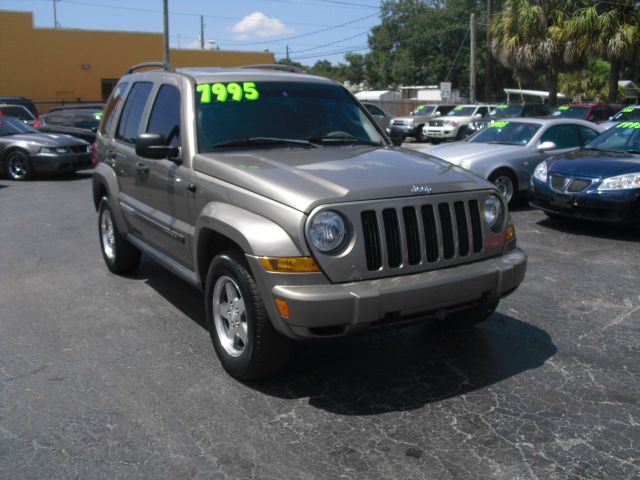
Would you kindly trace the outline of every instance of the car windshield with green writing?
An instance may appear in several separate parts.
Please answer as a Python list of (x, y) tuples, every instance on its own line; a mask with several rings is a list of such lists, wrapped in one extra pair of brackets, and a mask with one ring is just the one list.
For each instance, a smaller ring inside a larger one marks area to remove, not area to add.
[(497, 144), (516, 145), (523, 146), (528, 144), (541, 127), (541, 124), (509, 121), (497, 121), (490, 124), (485, 128), (470, 138), (469, 141), (473, 143), (486, 143)]
[(626, 152), (640, 154), (640, 121), (635, 122), (631, 121), (625, 121), (607, 130), (586, 144), (584, 148), (590, 150), (615, 151)]
[(640, 107), (626, 107), (614, 115), (611, 119), (611, 121), (628, 121), (632, 120), (636, 121), (640, 120)]
[(473, 115), (476, 109), (477, 108), (473, 106), (465, 107), (461, 106), (457, 106), (446, 114), (448, 116), (458, 116), (467, 117)]
[(413, 116), (432, 116), (435, 112), (436, 106), (432, 105), (431, 106), (427, 105), (417, 106), (416, 110), (412, 111), (411, 114)]
[(564, 106), (560, 106), (557, 110), (552, 113), (552, 117), (563, 118), (584, 119), (588, 115), (589, 107)]
[(342, 86), (330, 84), (303, 82), (237, 82), (202, 84), (196, 86), (197, 120), (197, 134), (199, 151), (204, 153), (223, 148), (274, 146), (295, 147), (315, 147), (355, 145), (385, 145), (386, 141), (361, 107)]
[(516, 117), (521, 116), (524, 106), (522, 105), (515, 105), (503, 104), (497, 106), (495, 110), (491, 111), (489, 114), (490, 117)]

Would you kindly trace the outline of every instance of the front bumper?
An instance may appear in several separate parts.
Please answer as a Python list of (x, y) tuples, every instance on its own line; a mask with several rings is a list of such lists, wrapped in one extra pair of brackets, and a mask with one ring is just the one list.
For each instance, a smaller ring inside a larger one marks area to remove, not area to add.
[(443, 139), (454, 138), (458, 135), (459, 127), (447, 126), (442, 127), (438, 127), (424, 126), (423, 131), (424, 135), (434, 138), (439, 138)]
[(296, 285), (274, 285), (270, 288), (273, 298), (264, 301), (273, 303), (275, 298), (285, 300), (289, 308), (289, 318), (282, 318), (276, 311), (274, 321), (280, 331), (293, 338), (301, 339), (340, 336), (384, 324), (395, 323), (400, 324), (432, 316), (441, 317), (452, 311), (470, 307), (484, 301), (497, 303), (499, 299), (515, 290), (524, 279), (528, 256), (521, 250), (516, 248), (502, 256), (444, 269), (402, 276), (342, 284)]
[(92, 154), (89, 152), (87, 153), (44, 154), (38, 154), (29, 156), (35, 173), (51, 173), (72, 172), (78, 170), (92, 167)]
[(602, 192), (595, 190), (566, 194), (555, 192), (546, 185), (538, 181), (532, 181), (529, 192), (529, 202), (531, 206), (560, 216), (604, 223), (616, 223), (632, 225), (640, 225), (640, 189), (612, 191), (606, 191)]

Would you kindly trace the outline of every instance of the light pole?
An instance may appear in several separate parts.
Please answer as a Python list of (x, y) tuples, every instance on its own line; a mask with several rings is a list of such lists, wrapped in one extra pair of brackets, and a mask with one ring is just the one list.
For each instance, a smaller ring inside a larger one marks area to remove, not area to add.
[(169, 64), (170, 62), (169, 35), (169, 19), (168, 4), (168, 0), (163, 0), (164, 25), (164, 60), (165, 64)]

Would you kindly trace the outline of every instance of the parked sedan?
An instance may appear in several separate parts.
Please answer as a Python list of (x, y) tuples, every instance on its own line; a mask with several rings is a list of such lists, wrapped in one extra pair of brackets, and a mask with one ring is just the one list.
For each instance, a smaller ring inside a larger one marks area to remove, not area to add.
[(568, 118), (581, 119), (597, 123), (607, 122), (610, 117), (616, 112), (619, 106), (604, 104), (587, 103), (585, 104), (571, 104), (559, 106), (551, 115), (557, 118)]
[(531, 179), (530, 204), (551, 216), (570, 217), (592, 221), (640, 225), (640, 123), (628, 121), (620, 124), (606, 131), (579, 150), (543, 161), (537, 166)]
[(505, 199), (509, 202), (514, 200), (528, 189), (530, 177), (536, 166), (550, 154), (564, 153), (578, 148), (594, 138), (605, 129), (595, 124), (581, 120), (561, 119), (536, 119), (514, 118), (495, 122), (466, 140), (429, 149), (424, 151), (467, 169), (495, 183)]
[(36, 117), (24, 106), (20, 105), (0, 104), (0, 117), (3, 116), (14, 117), (19, 119), (25, 123), (33, 126), (36, 122)]
[(640, 121), (640, 105), (634, 105), (632, 106), (625, 107), (609, 118), (609, 121), (602, 124), (605, 128), (610, 128), (622, 122), (631, 121)]
[(92, 155), (91, 146), (87, 142), (68, 135), (49, 134), (41, 133), (17, 119), (12, 117), (0, 117), (0, 159), (2, 166), (2, 170), (7, 177), (13, 180), (24, 180), (36, 173), (71, 172), (91, 166)]
[(57, 109), (42, 115), (34, 126), (40, 131), (52, 133), (62, 133), (74, 136), (82, 139), (90, 143), (94, 143), (96, 136), (96, 132), (104, 110), (100, 107), (95, 107), (89, 108), (84, 107), (76, 108)]

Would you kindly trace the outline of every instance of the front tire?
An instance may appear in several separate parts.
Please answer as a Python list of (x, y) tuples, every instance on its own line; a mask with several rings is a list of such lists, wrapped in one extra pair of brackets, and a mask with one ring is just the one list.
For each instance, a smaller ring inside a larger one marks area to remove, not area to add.
[(15, 181), (20, 181), (28, 179), (32, 174), (32, 167), (28, 155), (24, 152), (20, 150), (12, 150), (7, 153), (4, 159), (4, 172), (7, 177), (8, 178)]
[(126, 240), (119, 231), (116, 223), (107, 197), (106, 196), (101, 199), (98, 207), (99, 237), (101, 249), (104, 261), (111, 272), (117, 274), (121, 274), (134, 271), (137, 267), (140, 261), (141, 252)]
[(509, 205), (513, 205), (518, 195), (517, 181), (514, 175), (510, 172), (506, 170), (498, 170), (490, 175), (488, 179), (495, 184), (498, 189), (505, 200)]
[(427, 141), (428, 137), (424, 134), (423, 129), (423, 124), (416, 129), (415, 139), (417, 143), (418, 142), (423, 143)]
[(216, 256), (210, 264), (205, 286), (205, 308), (207, 324), (214, 347), (224, 369), (233, 377), (243, 380), (253, 380), (272, 376), (283, 368), (288, 360), (290, 348), (289, 341), (275, 330), (268, 316), (259, 290), (241, 253), (233, 251), (227, 251)]

